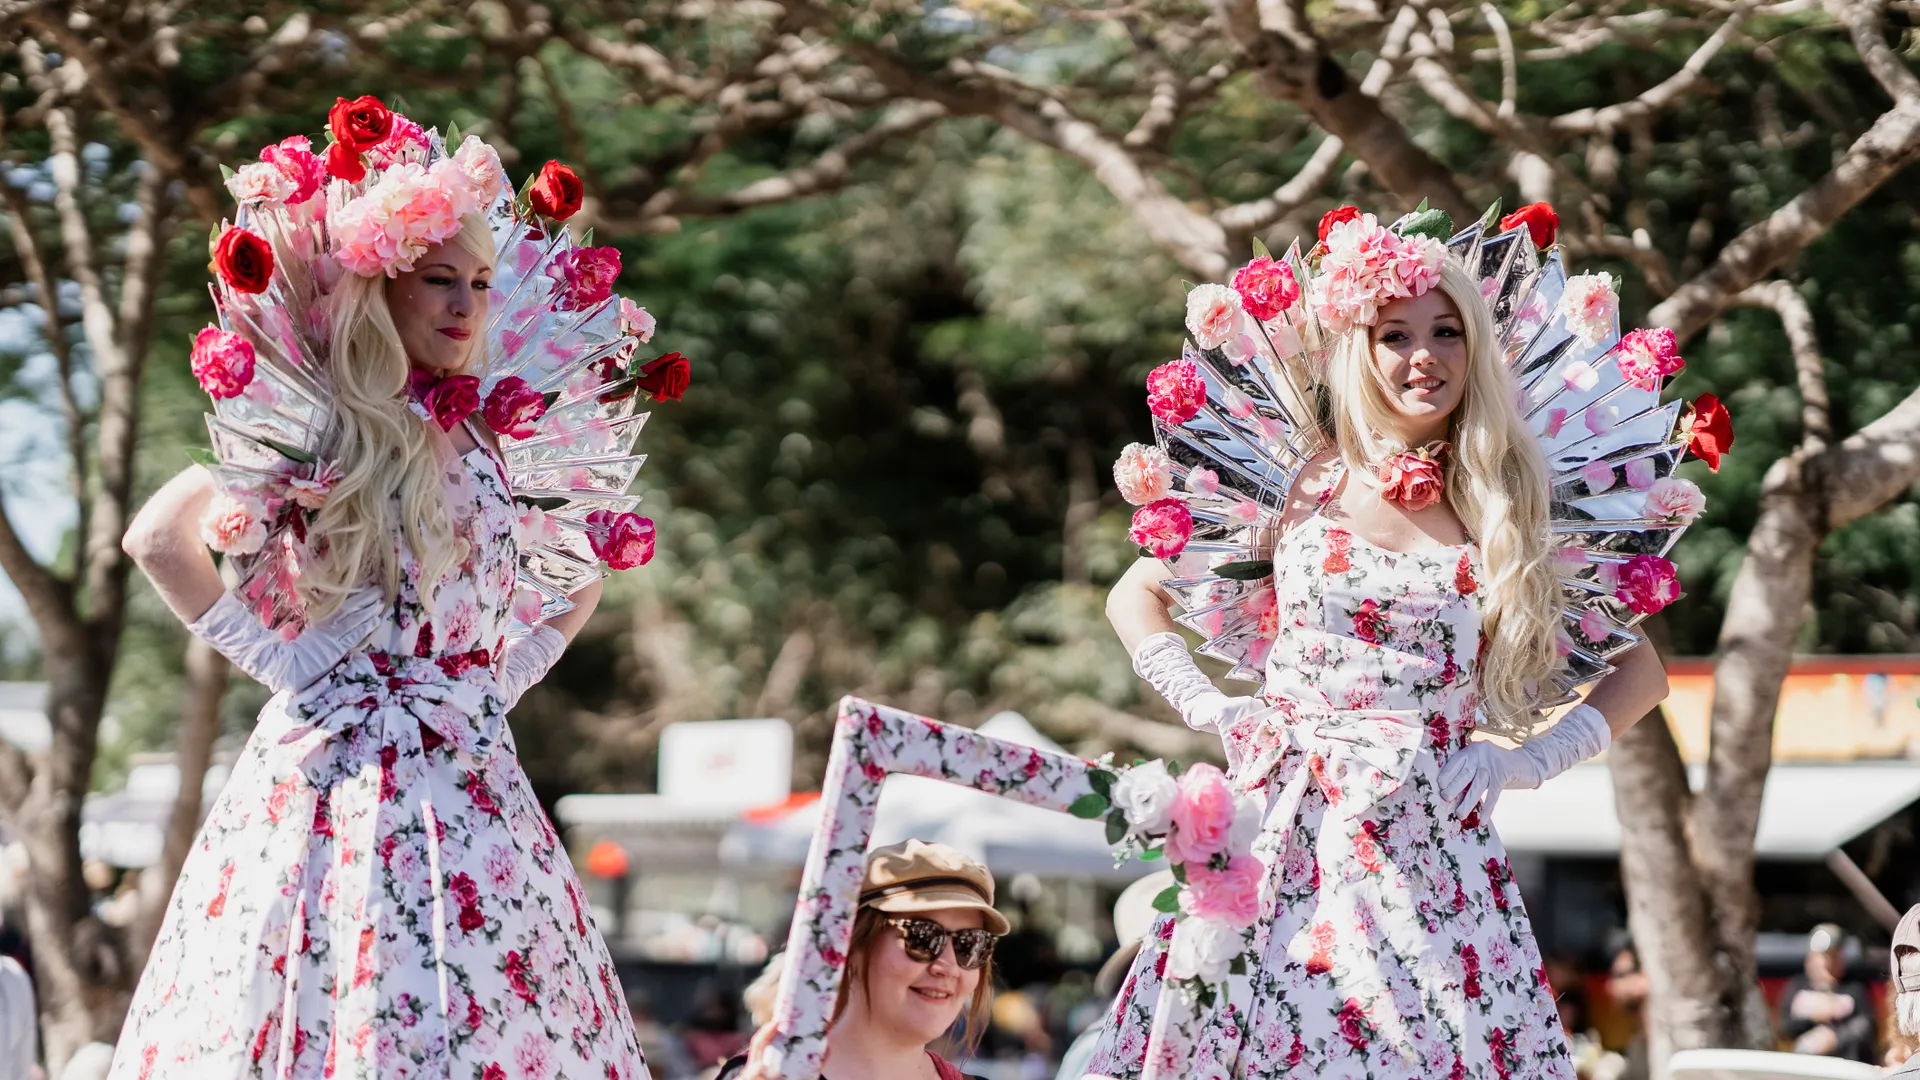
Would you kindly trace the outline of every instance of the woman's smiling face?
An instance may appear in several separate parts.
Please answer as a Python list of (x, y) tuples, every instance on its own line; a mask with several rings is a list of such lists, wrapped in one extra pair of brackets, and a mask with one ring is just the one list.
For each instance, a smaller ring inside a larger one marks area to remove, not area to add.
[(1468, 353), (1463, 320), (1453, 300), (1443, 289), (1433, 288), (1417, 297), (1396, 299), (1383, 307), (1370, 333), (1373, 360), (1383, 388), (1405, 427), (1397, 433), (1410, 447), (1446, 437), (1450, 417), (1463, 401), (1468, 368)]

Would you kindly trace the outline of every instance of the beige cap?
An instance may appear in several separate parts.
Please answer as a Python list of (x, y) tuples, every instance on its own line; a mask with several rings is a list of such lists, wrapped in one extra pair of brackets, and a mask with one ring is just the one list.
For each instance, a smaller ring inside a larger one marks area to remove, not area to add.
[(912, 839), (868, 852), (865, 875), (859, 905), (891, 913), (902, 914), (954, 909), (971, 909), (981, 911), (984, 928), (999, 936), (1011, 931), (1007, 919), (993, 907), (994, 887), (992, 876), (984, 866), (949, 846)]
[(1808, 948), (1809, 953), (1824, 953), (1844, 950), (1845, 944), (1845, 932), (1839, 925), (1832, 923), (1821, 923), (1813, 928), (1809, 935)]
[(1908, 910), (1899, 923), (1893, 935), (1891, 949), (1891, 979), (1898, 994), (1920, 992), (1920, 903)]

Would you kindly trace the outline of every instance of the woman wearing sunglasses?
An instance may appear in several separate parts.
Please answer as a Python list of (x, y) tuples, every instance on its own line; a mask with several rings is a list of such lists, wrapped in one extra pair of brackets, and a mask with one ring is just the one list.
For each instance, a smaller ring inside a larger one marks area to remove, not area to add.
[[(985, 1026), (991, 1001), (990, 962), (995, 941), (1009, 931), (1008, 921), (993, 906), (994, 880), (985, 867), (948, 846), (910, 840), (870, 852), (835, 1015), (828, 1037), (822, 1080), (971, 1080), (930, 1048), (962, 1021), (957, 1045), (972, 1047)], [(771, 1075), (748, 1063), (773, 1037), (770, 1024), (757, 1033), (748, 1055), (732, 1059), (722, 1069), (717, 1080), (772, 1080)]]

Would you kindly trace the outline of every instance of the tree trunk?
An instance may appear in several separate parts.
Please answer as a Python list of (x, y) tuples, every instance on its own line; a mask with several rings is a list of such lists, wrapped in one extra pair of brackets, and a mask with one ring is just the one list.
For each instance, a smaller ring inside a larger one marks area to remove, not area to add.
[(220, 707), (229, 684), (230, 664), (199, 637), (190, 637), (185, 660), (188, 683), (182, 707), (175, 756), (181, 783), (167, 824), (160, 860), (142, 875), (135, 920), (129, 931), (128, 947), (134, 970), (143, 968), (159, 929), (172, 890), (197, 833), (202, 811), (202, 789), (220, 727)]

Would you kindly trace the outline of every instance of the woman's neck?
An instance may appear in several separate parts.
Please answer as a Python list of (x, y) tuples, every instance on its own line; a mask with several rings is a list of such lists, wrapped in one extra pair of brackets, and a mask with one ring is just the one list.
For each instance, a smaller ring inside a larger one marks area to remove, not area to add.
[(830, 1080), (917, 1080), (936, 1076), (923, 1041), (873, 1023), (871, 1017), (856, 1003), (830, 1028), (823, 1068)]

